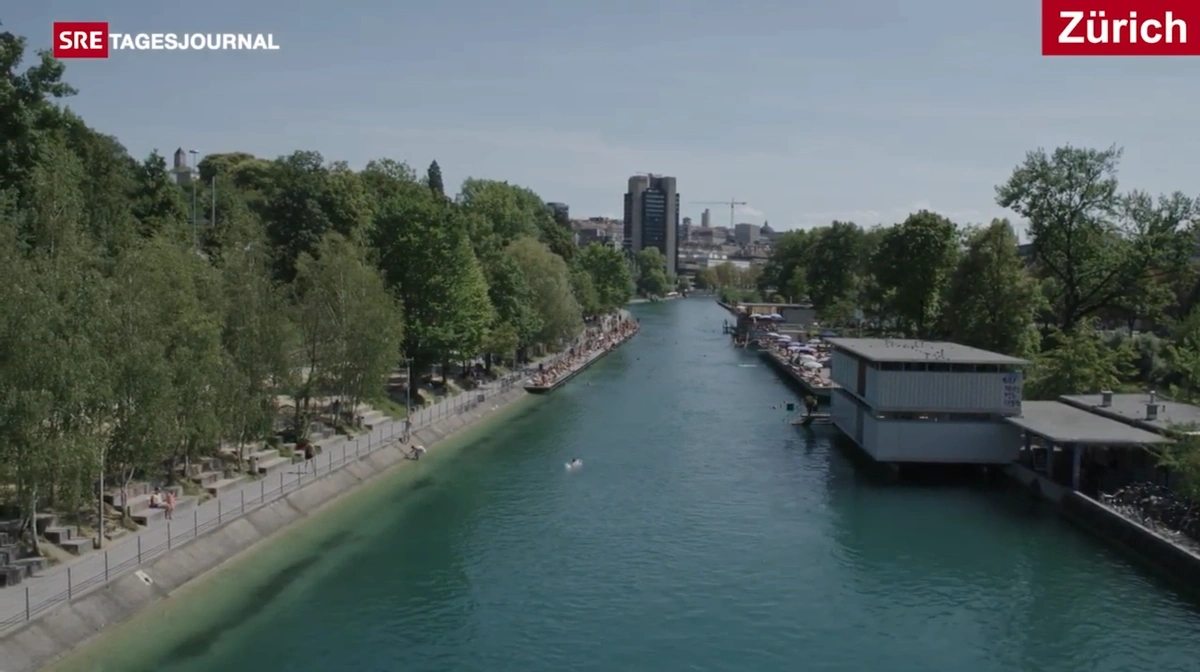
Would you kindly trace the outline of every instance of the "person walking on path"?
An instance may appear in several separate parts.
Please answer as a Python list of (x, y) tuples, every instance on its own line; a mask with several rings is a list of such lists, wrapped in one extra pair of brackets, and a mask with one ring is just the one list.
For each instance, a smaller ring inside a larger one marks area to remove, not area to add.
[(304, 458), (304, 465), (301, 473), (307, 473), (310, 464), (315, 457), (315, 445), (308, 439), (306, 438), (302, 440), (300, 448), (303, 450)]

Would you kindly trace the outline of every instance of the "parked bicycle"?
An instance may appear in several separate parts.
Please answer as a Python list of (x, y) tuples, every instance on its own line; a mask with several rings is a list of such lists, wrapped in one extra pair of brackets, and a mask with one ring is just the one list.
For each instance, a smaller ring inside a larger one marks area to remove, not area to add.
[(1200, 545), (1200, 507), (1166, 488), (1152, 483), (1141, 482), (1128, 485), (1113, 492), (1101, 494), (1101, 502), (1119, 512), (1150, 527), (1184, 535), (1194, 542)]

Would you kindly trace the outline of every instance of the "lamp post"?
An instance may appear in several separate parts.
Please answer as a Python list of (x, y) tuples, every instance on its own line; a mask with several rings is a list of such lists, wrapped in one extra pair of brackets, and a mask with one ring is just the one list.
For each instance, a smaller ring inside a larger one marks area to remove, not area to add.
[(412, 421), (412, 407), (411, 398), (412, 376), (412, 361), (411, 357), (405, 357), (406, 371), (406, 383), (405, 387), (406, 393), (406, 409), (404, 442), (406, 443), (410, 440), (410, 436)]
[(197, 170), (197, 163), (196, 158), (199, 152), (196, 150), (189, 150), (192, 160), (191, 166), (192, 172), (191, 176), (192, 196), (192, 215), (193, 245), (194, 249), (198, 249), (197, 222), (197, 197), (196, 184), (198, 176), (195, 174)]

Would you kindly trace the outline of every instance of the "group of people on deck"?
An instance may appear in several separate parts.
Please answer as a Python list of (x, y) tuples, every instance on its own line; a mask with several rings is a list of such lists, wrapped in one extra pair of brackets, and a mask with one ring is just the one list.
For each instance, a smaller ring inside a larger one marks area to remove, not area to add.
[(615, 322), (588, 329), (582, 344), (571, 348), (565, 355), (550, 366), (539, 365), (538, 373), (531, 379), (535, 386), (548, 387), (553, 385), (561, 378), (569, 374), (576, 368), (598, 353), (610, 349), (636, 331), (640, 325), (635, 320), (617, 318)]

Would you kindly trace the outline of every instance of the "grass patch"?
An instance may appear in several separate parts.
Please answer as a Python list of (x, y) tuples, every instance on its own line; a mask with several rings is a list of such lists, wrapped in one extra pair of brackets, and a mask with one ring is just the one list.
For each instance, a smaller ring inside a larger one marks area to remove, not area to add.
[(407, 415), (407, 410), (405, 406), (388, 397), (381, 397), (369, 400), (368, 403), (375, 409), (394, 419), (404, 419)]

